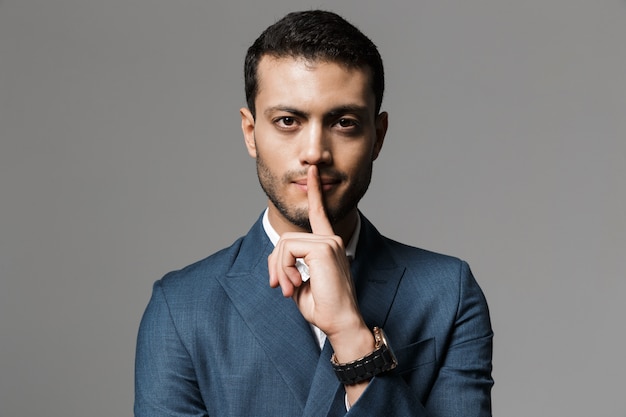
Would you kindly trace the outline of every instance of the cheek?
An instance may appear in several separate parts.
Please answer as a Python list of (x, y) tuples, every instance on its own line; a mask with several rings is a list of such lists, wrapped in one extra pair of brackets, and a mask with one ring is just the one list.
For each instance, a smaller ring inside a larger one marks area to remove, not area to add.
[(290, 140), (286, 140), (278, 135), (270, 129), (265, 125), (258, 127), (255, 133), (255, 142), (258, 154), (262, 155), (267, 160), (272, 160), (273, 162), (280, 163), (280, 161), (285, 161), (289, 156), (294, 154), (296, 141)]
[(257, 167), (259, 171), (259, 175), (262, 175), (266, 180), (270, 180), (276, 184), (282, 181), (288, 167), (287, 162), (289, 158), (285, 156), (283, 151), (278, 151), (277, 149), (269, 147), (257, 145)]
[(265, 170), (270, 174), (275, 177), (282, 177), (286, 170), (286, 166), (285, 161), (288, 158), (273, 150), (257, 150), (257, 159), (259, 164), (263, 166)]
[[(359, 171), (370, 164), (373, 159), (373, 154), (372, 150), (368, 148), (359, 147), (355, 147), (351, 149), (344, 153), (345, 157), (342, 158), (345, 171), (346, 170), (355, 171)], [(339, 159), (335, 161), (339, 164)]]

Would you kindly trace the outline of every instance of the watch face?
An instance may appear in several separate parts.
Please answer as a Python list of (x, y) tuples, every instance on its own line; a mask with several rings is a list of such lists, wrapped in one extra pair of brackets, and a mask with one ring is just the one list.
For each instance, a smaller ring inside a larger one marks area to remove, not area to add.
[(374, 329), (375, 337), (377, 341), (376, 346), (377, 349), (382, 347), (383, 353), (385, 355), (385, 359), (391, 362), (389, 367), (384, 371), (394, 369), (397, 365), (397, 360), (393, 352), (389, 346), (388, 341), (384, 332), (381, 328), (375, 327)]

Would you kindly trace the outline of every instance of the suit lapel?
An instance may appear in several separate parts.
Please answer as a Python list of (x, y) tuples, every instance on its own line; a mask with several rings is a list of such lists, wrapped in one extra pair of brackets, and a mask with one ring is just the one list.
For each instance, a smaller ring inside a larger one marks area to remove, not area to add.
[(355, 259), (351, 266), (351, 270), (354, 277), (360, 309), (366, 323), (371, 329), (375, 326), (384, 327), (401, 279), (405, 271), (405, 267), (397, 264), (384, 239), (375, 228), (365, 217), (361, 215), (362, 227)]
[(327, 339), (319, 358), (304, 411), (302, 417), (318, 417), (327, 415), (337, 391), (340, 387), (340, 383), (335, 374), (330, 361), (333, 351), (331, 346)]
[(291, 299), (283, 297), (280, 289), (272, 289), (268, 283), (267, 256), (274, 250), (259, 220), (243, 240), (240, 250), (228, 274), (218, 279), (227, 294), (279, 373), (296, 398), (300, 400), (302, 407), (306, 403), (312, 376), (315, 372), (319, 360), (320, 350), (309, 325), (304, 319)]

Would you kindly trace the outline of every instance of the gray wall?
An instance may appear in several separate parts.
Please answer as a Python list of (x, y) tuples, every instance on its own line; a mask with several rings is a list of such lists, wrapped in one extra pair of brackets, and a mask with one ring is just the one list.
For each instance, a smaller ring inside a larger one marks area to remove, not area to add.
[(626, 185), (626, 3), (622, 0), (525, 0), (319, 1), (271, 0), (262, 2), (189, 0), (0, 0), (0, 417), (122, 416), (132, 414), (134, 345), (137, 326), (155, 280), (226, 245), (247, 230), (266, 203), (256, 181), (253, 161), (246, 155), (239, 127), (238, 108), (244, 104), (241, 68), (245, 50), (262, 29), (289, 10), (322, 6), (342, 13), (360, 27), (379, 45), (386, 63), (388, 87), (384, 108), (390, 112), (391, 125), (369, 194), (360, 206), (385, 234), (406, 242), (468, 259), (490, 302), (495, 331), (494, 410), (497, 416), (626, 416), (626, 331)]

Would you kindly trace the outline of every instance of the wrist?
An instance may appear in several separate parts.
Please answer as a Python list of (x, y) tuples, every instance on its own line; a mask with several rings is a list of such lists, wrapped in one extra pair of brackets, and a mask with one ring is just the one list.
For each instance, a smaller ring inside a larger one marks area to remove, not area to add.
[(375, 347), (375, 340), (372, 331), (363, 323), (357, 327), (348, 329), (327, 337), (333, 349), (336, 360), (341, 363), (347, 363), (362, 357), (373, 351)]

